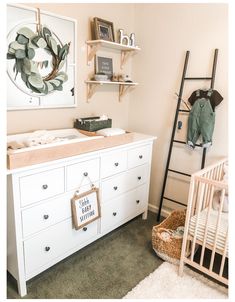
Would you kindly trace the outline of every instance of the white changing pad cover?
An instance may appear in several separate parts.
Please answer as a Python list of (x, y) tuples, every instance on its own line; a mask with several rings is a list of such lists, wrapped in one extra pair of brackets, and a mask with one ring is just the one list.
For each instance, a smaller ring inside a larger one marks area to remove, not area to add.
[[(206, 243), (212, 246), (214, 245), (214, 240), (215, 238), (217, 221), (219, 212), (211, 208), (209, 214), (208, 221), (207, 236)], [(216, 249), (222, 250), (223, 252), (225, 244), (226, 236), (226, 235), (228, 227), (228, 213), (223, 213), (222, 211), (221, 215), (221, 219), (220, 224), (218, 231)], [(199, 215), (197, 231), (197, 239), (203, 241), (204, 239), (205, 230), (206, 226), (206, 220), (207, 216), (208, 208), (206, 208), (198, 214)], [(190, 235), (194, 236), (197, 217), (197, 215), (196, 215), (191, 217), (189, 224), (189, 233)], [(228, 254), (228, 242), (227, 245), (227, 250), (226, 254)]]

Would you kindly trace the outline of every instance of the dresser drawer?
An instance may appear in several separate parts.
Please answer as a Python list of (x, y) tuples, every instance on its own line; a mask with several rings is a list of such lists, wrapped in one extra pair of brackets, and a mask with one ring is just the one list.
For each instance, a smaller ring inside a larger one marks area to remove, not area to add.
[(147, 198), (146, 194), (147, 186), (143, 185), (139, 187), (122, 195), (117, 198), (113, 199), (110, 203), (103, 205), (101, 209), (101, 233), (112, 229), (116, 226), (120, 225), (122, 221), (130, 216), (134, 216), (139, 214), (143, 212), (146, 208), (148, 203), (147, 202)]
[(126, 206), (126, 210), (128, 214), (128, 216), (134, 214), (134, 213), (139, 214), (140, 212), (145, 210), (148, 205), (147, 186), (146, 184), (140, 186), (134, 190), (131, 191), (125, 204)]
[(102, 195), (101, 202), (106, 202), (104, 201), (110, 200), (117, 197), (121, 194), (127, 191), (129, 187), (127, 180), (126, 173), (128, 172), (124, 172), (124, 173), (118, 175), (106, 180), (102, 182), (102, 190), (101, 197)]
[(55, 196), (64, 192), (64, 167), (55, 169), (27, 176), (21, 177), (19, 181), (20, 183), (20, 187), (21, 205), (22, 207), (35, 202)]
[[(50, 200), (39, 205), (36, 205), (28, 209), (22, 210), (22, 214), (23, 236), (25, 237), (40, 231), (44, 229), (62, 221), (70, 217), (71, 217), (71, 199), (73, 196), (74, 192), (69, 192), (59, 197), (51, 199)], [(80, 188), (79, 192), (81, 193), (90, 190), (90, 185), (85, 185)], [(98, 186), (98, 182), (94, 185)]]
[(151, 147), (148, 145), (144, 146), (138, 147), (137, 148), (129, 150), (128, 153), (128, 168), (132, 168), (149, 162), (150, 161)]
[(127, 172), (126, 177), (129, 189), (132, 189), (145, 183), (147, 179), (147, 175), (149, 170), (149, 166), (147, 165), (143, 165), (132, 169)]
[(106, 180), (102, 182), (102, 197), (101, 201), (104, 202), (111, 199), (115, 198), (121, 194), (134, 188), (142, 184), (146, 181), (147, 171), (147, 166), (143, 165), (130, 170), (113, 177)]
[(114, 226), (118, 226), (122, 220), (123, 220), (127, 217), (127, 213), (125, 205), (125, 198), (128, 197), (124, 194), (114, 199), (109, 203), (106, 204), (101, 207), (101, 233), (105, 231), (110, 230), (114, 228)]
[(93, 182), (97, 181), (99, 178), (99, 160), (98, 158), (87, 161), (81, 162), (76, 164), (70, 165), (67, 168), (67, 191), (79, 188), (82, 185), (88, 184), (90, 183), (89, 179)]
[(122, 172), (126, 170), (127, 168), (127, 151), (121, 151), (117, 152), (113, 152), (108, 154), (101, 157), (101, 178), (103, 178)]
[(30, 273), (44, 265), (48, 263), (55, 258), (59, 256), (73, 248), (80, 245), (88, 240), (93, 237), (97, 235), (98, 225), (97, 220), (91, 223), (82, 229), (77, 231), (72, 228), (72, 222), (70, 218), (45, 230), (34, 237), (25, 241), (24, 244), (25, 262), (25, 266), (26, 276)]

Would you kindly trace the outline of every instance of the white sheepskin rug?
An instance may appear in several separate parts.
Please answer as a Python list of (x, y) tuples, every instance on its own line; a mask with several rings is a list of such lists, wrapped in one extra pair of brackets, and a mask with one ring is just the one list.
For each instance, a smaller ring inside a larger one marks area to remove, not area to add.
[(165, 262), (161, 265), (152, 273), (143, 280), (134, 288), (129, 292), (127, 294), (123, 299), (173, 299), (171, 298), (178, 299), (224, 299), (228, 298), (228, 292), (227, 288), (219, 285), (186, 267), (184, 267), (184, 273), (182, 278), (178, 274), (178, 266)]

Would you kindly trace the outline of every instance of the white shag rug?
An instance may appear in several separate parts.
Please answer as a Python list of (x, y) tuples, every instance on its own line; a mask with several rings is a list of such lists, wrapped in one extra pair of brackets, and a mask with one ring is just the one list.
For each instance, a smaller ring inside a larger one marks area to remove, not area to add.
[(184, 273), (182, 278), (178, 274), (178, 265), (171, 264), (167, 262), (165, 262), (161, 265), (152, 273), (143, 280), (134, 288), (129, 292), (127, 294), (123, 299), (192, 299), (224, 299), (228, 298), (228, 291), (226, 287), (221, 286), (214, 282), (209, 280), (203, 276), (193, 271), (187, 267), (184, 267)]

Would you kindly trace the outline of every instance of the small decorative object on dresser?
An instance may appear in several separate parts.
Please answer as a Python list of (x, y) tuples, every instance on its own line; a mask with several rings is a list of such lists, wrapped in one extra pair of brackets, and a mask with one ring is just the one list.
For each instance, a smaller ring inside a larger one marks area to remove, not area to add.
[(74, 127), (81, 130), (90, 131), (96, 131), (101, 129), (108, 128), (112, 127), (112, 119), (111, 119), (104, 115), (100, 116), (102, 117), (97, 116), (93, 117), (89, 117), (76, 119), (75, 124), (74, 122)]
[(93, 20), (93, 25), (94, 39), (100, 40), (98, 39), (106, 40), (111, 42), (115, 42), (114, 32), (113, 23), (109, 21), (104, 20), (100, 18), (95, 17)]
[(111, 58), (96, 56), (95, 65), (95, 74), (99, 74), (102, 73), (108, 76), (108, 80), (111, 80), (113, 73), (113, 63), (112, 58)]

